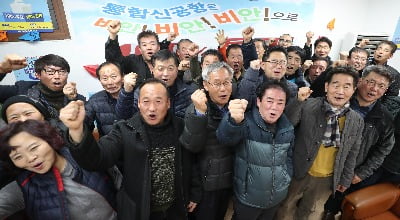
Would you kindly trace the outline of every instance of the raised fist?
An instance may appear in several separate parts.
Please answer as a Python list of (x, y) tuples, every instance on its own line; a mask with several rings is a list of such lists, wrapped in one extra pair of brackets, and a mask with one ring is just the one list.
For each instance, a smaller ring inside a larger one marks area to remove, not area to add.
[(18, 55), (14, 54), (9, 54), (5, 56), (4, 61), (0, 62), (0, 73), (8, 73), (14, 70), (22, 69), (23, 68), (27, 66), (27, 62), (25, 57), (22, 57)]
[(77, 93), (76, 84), (75, 82), (68, 82), (63, 88), (63, 92), (65, 96), (67, 96), (68, 99), (71, 100), (75, 99), (77, 97)]
[(137, 75), (137, 74), (132, 72), (124, 76), (124, 90), (128, 93), (133, 91), (136, 85)]
[(261, 66), (261, 60), (258, 59), (250, 61), (250, 68), (252, 68), (254, 70), (259, 70)]
[(229, 106), (228, 107), (231, 117), (237, 124), (241, 123), (244, 119), (244, 114), (246, 110), (248, 103), (248, 101), (244, 99), (234, 99), (229, 102)]
[(192, 103), (194, 104), (195, 109), (199, 112), (203, 114), (205, 114), (207, 110), (207, 98), (205, 93), (203, 89), (199, 89), (195, 91), (191, 96)]
[(298, 94), (298, 100), (300, 101), (304, 101), (310, 96), (313, 91), (308, 87), (301, 87), (300, 89), (299, 87)]
[(107, 27), (107, 29), (109, 32), (109, 36), (111, 40), (115, 40), (117, 35), (120, 30), (121, 26), (121, 24), (119, 20), (112, 20)]
[(251, 40), (254, 34), (254, 28), (250, 27), (245, 28), (242, 32), (242, 35), (244, 43), (249, 43)]

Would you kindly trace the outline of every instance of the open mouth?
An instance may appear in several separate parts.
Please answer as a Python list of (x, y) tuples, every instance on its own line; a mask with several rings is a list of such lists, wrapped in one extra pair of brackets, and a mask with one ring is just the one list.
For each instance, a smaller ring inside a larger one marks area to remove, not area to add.
[(148, 114), (148, 118), (151, 120), (155, 120), (156, 118), (156, 114), (150, 113), (152, 114)]
[(227, 95), (220, 95), (219, 98), (222, 99), (228, 99), (230, 97)]
[(41, 170), (43, 167), (43, 162), (39, 163), (38, 163), (33, 166), (35, 168), (33, 169)]
[(147, 52), (147, 54), (149, 57), (153, 56), (154, 53), (152, 52)]

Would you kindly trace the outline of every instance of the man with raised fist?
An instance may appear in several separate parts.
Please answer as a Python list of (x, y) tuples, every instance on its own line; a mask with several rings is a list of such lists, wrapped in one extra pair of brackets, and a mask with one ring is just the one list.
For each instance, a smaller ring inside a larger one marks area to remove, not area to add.
[(285, 83), (281, 81), (271, 80), (262, 84), (257, 91), (256, 107), (245, 113), (248, 103), (245, 99), (238, 99), (230, 101), (229, 106), (229, 113), (224, 116), (217, 130), (217, 137), (220, 143), (232, 146), (235, 151), (233, 180), (234, 202), (234, 220), (262, 220), (273, 219), (279, 204), (283, 201), (287, 194), (289, 185), (291, 181), (292, 171), (291, 153), (294, 140), (294, 128), (283, 113), (286, 102), (289, 97), (289, 91)]

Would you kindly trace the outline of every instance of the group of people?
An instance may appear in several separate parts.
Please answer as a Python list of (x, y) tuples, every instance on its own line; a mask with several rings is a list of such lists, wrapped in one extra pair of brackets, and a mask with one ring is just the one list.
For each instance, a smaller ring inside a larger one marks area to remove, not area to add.
[[(234, 220), (291, 219), (334, 219), (345, 195), (364, 187), (384, 181), (400, 182), (400, 99), (398, 95), (400, 87), (400, 73), (386, 63), (398, 48), (392, 41), (382, 41), (378, 46), (371, 61), (368, 51), (360, 45), (351, 49), (347, 60), (334, 61), (328, 56), (333, 43), (327, 37), (320, 37), (312, 44), (313, 32), (307, 32), (304, 48), (293, 46), (293, 37), (284, 33), (277, 42), (266, 42), (261, 39), (253, 39), (255, 31), (251, 26), (242, 31), (243, 43), (227, 45), (227, 37), (222, 30), (216, 34), (217, 48), (204, 51), (199, 58), (199, 47), (189, 39), (180, 39), (174, 52), (168, 49), (177, 36), (174, 32), (161, 42), (156, 33), (147, 29), (136, 36), (141, 55), (122, 56), (117, 36), (122, 23), (113, 20), (108, 27), (109, 35), (105, 47), (105, 61), (96, 69), (96, 75), (104, 90), (97, 92), (88, 99), (78, 93), (74, 82), (68, 82), (70, 67), (65, 58), (52, 54), (44, 55), (35, 61), (36, 82), (19, 81), (14, 85), (0, 86), (1, 117), (7, 125), (0, 130), (0, 218), (55, 219), (136, 219), (147, 220), (208, 219), (223, 220), (232, 201)], [(26, 67), (26, 60), (18, 55), (7, 55), (0, 65), (1, 80), (10, 71)], [(92, 134), (98, 130), (99, 138)]]

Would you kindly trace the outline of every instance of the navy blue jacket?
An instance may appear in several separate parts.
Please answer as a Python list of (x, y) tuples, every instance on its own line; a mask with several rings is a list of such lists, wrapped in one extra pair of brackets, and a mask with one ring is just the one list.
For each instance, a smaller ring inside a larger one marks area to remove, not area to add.
[[(67, 202), (61, 175), (59, 170), (54, 167), (50, 171), (44, 174), (39, 174), (29, 171), (25, 171), (18, 176), (17, 181), (20, 186), (24, 196), (26, 211), (32, 219), (48, 220), (61, 219), (70, 219), (68, 211)], [(89, 172), (79, 167), (79, 165), (74, 161), (67, 148), (63, 148), (60, 152), (77, 172), (73, 180), (81, 184), (86, 186), (99, 193), (109, 202), (112, 207), (116, 207), (115, 200), (115, 195), (113, 183), (105, 174), (94, 172)]]
[(108, 93), (104, 89), (103, 91), (98, 92), (91, 96), (85, 106), (86, 115), (85, 116), (85, 122), (88, 126), (91, 131), (94, 127), (94, 122), (96, 122), (97, 126), (100, 136), (107, 134), (111, 131), (113, 124), (117, 121), (117, 117), (115, 111), (115, 107), (118, 100), (114, 98)]

